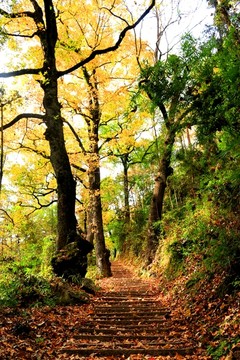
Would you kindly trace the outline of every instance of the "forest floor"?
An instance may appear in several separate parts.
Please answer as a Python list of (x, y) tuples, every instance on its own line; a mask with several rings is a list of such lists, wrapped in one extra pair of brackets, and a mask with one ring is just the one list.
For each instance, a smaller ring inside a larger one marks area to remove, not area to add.
[(235, 338), (239, 332), (239, 299), (228, 296), (222, 300), (208, 297), (212, 290), (205, 288), (194, 297), (183, 293), (179, 279), (178, 290), (176, 294), (176, 284), (164, 284), (164, 292), (160, 286), (159, 279), (141, 279), (134, 273), (133, 269), (125, 266), (120, 262), (114, 262), (113, 267), (113, 277), (99, 280), (100, 290), (95, 296), (91, 296), (91, 303), (80, 306), (63, 306), (31, 308), (10, 308), (0, 309), (0, 360), (15, 359), (71, 359), (129, 359), (133, 360), (188, 359), (216, 359), (227, 360), (240, 359), (239, 349), (236, 343), (234, 350), (225, 356), (221, 355), (208, 356), (205, 351), (207, 347), (216, 345), (217, 341), (223, 341), (226, 347), (230, 337)]

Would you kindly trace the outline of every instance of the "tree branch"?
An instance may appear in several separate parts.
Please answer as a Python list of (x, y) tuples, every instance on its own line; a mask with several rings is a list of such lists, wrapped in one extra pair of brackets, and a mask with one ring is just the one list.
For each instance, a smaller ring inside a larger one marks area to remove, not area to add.
[(37, 30), (35, 33), (34, 31), (34, 33), (30, 35), (26, 35), (18, 33), (15, 34), (13, 33), (2, 32), (3, 35), (13, 37), (29, 38), (33, 38), (34, 36), (38, 34)]
[(25, 69), (17, 70), (9, 72), (0, 73), (0, 78), (6, 78), (15, 77), (23, 75), (37, 75), (43, 72), (44, 71), (43, 66), (42, 68), (30, 69)]
[(1, 208), (0, 211), (2, 211), (10, 221), (14, 226), (14, 221), (12, 217), (9, 215), (7, 211)]
[(6, 11), (0, 8), (0, 15), (4, 16), (5, 18), (14, 19), (24, 17), (28, 17), (32, 18), (34, 17), (34, 13), (29, 11), (25, 11), (17, 13), (9, 13)]
[(96, 57), (96, 56), (108, 53), (117, 50), (121, 44), (127, 32), (135, 28), (148, 14), (155, 5), (156, 0), (152, 0), (150, 5), (138, 19), (131, 25), (127, 25), (120, 33), (118, 39), (115, 44), (111, 46), (104, 49), (97, 49), (92, 52), (89, 56), (73, 66), (66, 70), (62, 71), (58, 71), (58, 77), (68, 74), (78, 69), (88, 63)]
[[(131, 25), (127, 25), (120, 33), (118, 39), (115, 44), (109, 47), (102, 49), (97, 49), (92, 52), (89, 56), (73, 66), (63, 71), (58, 71), (57, 74), (58, 78), (70, 73), (78, 69), (88, 63), (92, 60), (99, 55), (108, 53), (117, 50), (121, 44), (127, 32), (135, 28), (148, 14), (155, 5), (156, 0), (151, 0), (151, 4), (149, 6), (138, 19)], [(0, 8), (0, 14), (8, 18), (30, 17), (35, 20), (39, 20), (41, 18), (42, 14), (41, 8), (38, 6), (36, 0), (31, 0), (32, 3), (35, 9), (35, 12), (27, 12), (14, 13), (10, 14)], [(43, 66), (42, 68), (32, 69), (24, 69), (8, 72), (0, 73), (0, 78), (6, 78), (30, 74), (31, 75), (39, 74), (44, 71)], [(47, 10), (48, 22), (49, 27), (49, 21), (51, 20), (54, 13), (54, 10), (47, 5), (47, 1), (45, 0), (45, 10)], [(53, 36), (51, 40), (53, 46), (56, 40), (56, 29), (53, 25)]]
[(113, 10), (106, 7), (105, 7), (100, 8), (108, 11), (109, 11), (111, 15), (117, 18), (118, 19), (119, 19), (127, 24), (128, 27), (129, 25), (129, 24), (125, 19), (120, 16), (117, 15), (112, 11)]
[(64, 119), (63, 121), (68, 125), (76, 140), (79, 145), (79, 146), (83, 153), (84, 155), (86, 152), (86, 151), (84, 147), (80, 138), (74, 128), (68, 121)]
[[(43, 209), (41, 208), (46, 208), (51, 206), (53, 204), (57, 202), (57, 200), (55, 199), (52, 200), (46, 204), (41, 204), (39, 200), (36, 195), (32, 194), (35, 199), (37, 200), (37, 205), (38, 203), (39, 207), (32, 205), (26, 205), (21, 202), (20, 200), (19, 205), (20, 206), (26, 208), (33, 208), (33, 210), (28, 213), (27, 216), (33, 215), (32, 214), (36, 211)], [(56, 190), (51, 191), (53, 192)]]
[(16, 116), (13, 120), (8, 123), (4, 125), (2, 129), (5, 130), (9, 128), (15, 124), (22, 119), (32, 118), (44, 120), (45, 116), (45, 115), (40, 114), (26, 113), (24, 114), (20, 114)]
[[(6, 18), (13, 19), (25, 17), (29, 17), (33, 19), (35, 23), (37, 28), (37, 33), (36, 31), (33, 35), (29, 36), (30, 38), (34, 36), (35, 35), (39, 35), (39, 32), (42, 32), (45, 26), (44, 27), (43, 17), (43, 13), (41, 8), (38, 4), (36, 0), (30, 0), (33, 6), (35, 11), (34, 12), (26, 11), (21, 12), (17, 13), (9, 13), (0, 8), (0, 15), (4, 16)], [(0, 78), (5, 78), (14, 77), (18, 76), (32, 74), (30, 75), (35, 75), (39, 74), (44, 71), (44, 70), (43, 66), (42, 68), (32, 69), (25, 69), (17, 70), (9, 72), (0, 73)], [(28, 37), (28, 36), (12, 34), (15, 36)]]
[(118, 139), (119, 135), (117, 132), (114, 136), (106, 138), (99, 147), (99, 152), (103, 147), (103, 146), (114, 139)]
[(50, 160), (50, 155), (48, 155), (45, 153), (41, 151), (39, 151), (30, 147), (26, 146), (21, 143), (19, 143), (20, 148), (23, 149), (28, 150), (44, 158), (45, 159)]
[(82, 172), (87, 172), (87, 169), (81, 167), (73, 163), (72, 162), (71, 166), (76, 169)]

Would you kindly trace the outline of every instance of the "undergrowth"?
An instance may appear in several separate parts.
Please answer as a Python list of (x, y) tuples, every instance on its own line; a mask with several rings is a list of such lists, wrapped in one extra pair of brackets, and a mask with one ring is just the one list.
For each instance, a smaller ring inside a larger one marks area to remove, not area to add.
[(0, 307), (21, 307), (42, 306), (49, 305), (47, 306), (78, 304), (88, 302), (89, 296), (82, 289), (84, 286), (89, 291), (95, 292), (94, 283), (89, 280), (88, 283), (83, 283), (83, 279), (75, 278), (71, 279), (71, 284), (61, 278), (55, 276), (52, 271), (51, 262), (53, 251), (53, 242), (48, 238), (42, 241), (42, 246), (31, 243), (26, 243), (20, 247), (18, 252), (5, 254), (0, 258)]

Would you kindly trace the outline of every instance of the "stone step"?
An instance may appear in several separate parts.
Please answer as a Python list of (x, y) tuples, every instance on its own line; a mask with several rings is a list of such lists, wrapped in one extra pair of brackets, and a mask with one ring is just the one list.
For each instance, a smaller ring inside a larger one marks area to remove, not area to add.
[[(106, 342), (113, 341), (134, 341), (136, 342), (141, 341), (145, 342), (146, 341), (160, 341), (163, 339), (163, 332), (159, 333), (161, 334), (151, 335), (153, 334), (149, 335), (130, 334), (126, 335), (112, 334), (100, 334), (96, 335), (88, 334), (82, 334), (78, 336), (75, 336), (73, 340), (77, 339), (93, 341), (95, 340), (100, 341)], [(174, 334), (169, 333), (164, 335), (166, 335), (169, 341), (170, 339), (175, 345), (178, 341), (180, 342), (182, 337), (181, 336), (181, 332), (175, 333), (174, 331)]]
[(161, 306), (161, 303), (153, 299), (148, 299), (140, 297), (138, 298), (124, 298), (124, 297), (116, 299), (117, 298), (111, 297), (107, 297), (105, 298), (101, 298), (94, 302), (96, 304), (100, 304), (105, 303), (107, 302), (109, 306), (114, 305), (122, 306), (123, 305), (135, 305), (133, 304), (140, 305), (144, 305), (148, 307), (149, 306), (153, 305), (158, 306), (156, 305)]
[(123, 292), (116, 294), (109, 293), (107, 294), (103, 294), (99, 297), (105, 299), (109, 297), (115, 299), (115, 301), (117, 301), (122, 298), (125, 299), (129, 298), (130, 297), (134, 299), (135, 298), (140, 298), (144, 297), (145, 298), (157, 296), (155, 294), (149, 291), (139, 291), (141, 292), (135, 291), (125, 291), (127, 292)]
[(145, 348), (125, 349), (126, 348), (118, 349), (108, 349), (98, 348), (90, 349), (92, 348), (84, 349), (64, 349), (64, 348), (59, 351), (61, 353), (65, 353), (69, 355), (88, 356), (101, 357), (110, 356), (114, 356), (116, 359), (116, 356), (129, 356), (135, 354), (139, 354), (153, 356), (170, 356), (172, 357), (178, 355), (184, 356), (187, 355), (192, 355), (195, 349), (193, 348), (184, 348), (180, 349), (176, 348), (167, 348), (149, 349)]
[(116, 303), (118, 304), (113, 304), (109, 305), (105, 304), (104, 305), (96, 304), (95, 303), (94, 308), (96, 311), (100, 310), (104, 310), (108, 311), (112, 310), (116, 310), (116, 311), (124, 309), (124, 311), (132, 311), (130, 310), (136, 311), (140, 311), (144, 312), (149, 311), (154, 311), (169, 312), (169, 309), (165, 308), (161, 306), (158, 306), (158, 303), (152, 304), (141, 304), (143, 303), (137, 304), (122, 304)]
[(150, 314), (153, 312), (159, 312), (163, 314), (168, 314), (170, 313), (169, 309), (156, 306), (150, 306), (132, 305), (132, 306), (128, 304), (122, 305), (124, 304), (114, 304), (116, 305), (104, 306), (94, 306), (95, 311), (97, 312), (109, 314), (114, 313), (141, 313)]
[(111, 316), (111, 319), (117, 319), (128, 320), (130, 316), (135, 320), (138, 319), (143, 320), (147, 320), (159, 318), (162, 319), (166, 319), (166, 313), (158, 312), (151, 312), (153, 313), (146, 314), (142, 312), (107, 312), (109, 313), (103, 312), (95, 312), (95, 316), (94, 314), (93, 318), (94, 319), (108, 320)]
[(159, 328), (154, 327), (154, 331), (153, 332), (153, 327), (151, 325), (148, 329), (144, 326), (140, 326), (136, 327), (132, 327), (128, 327), (128, 328), (124, 327), (118, 328), (120, 327), (114, 328), (101, 328), (85, 327), (81, 327), (79, 330), (79, 334), (94, 334), (99, 335), (103, 334), (114, 335), (128, 335), (137, 334), (137, 336), (142, 335), (148, 335), (154, 333), (154, 335), (159, 336), (163, 333), (173, 331), (176, 333), (182, 331), (183, 329), (171, 326), (157, 327)]
[[(105, 348), (122, 349), (133, 349), (142, 347), (146, 346), (147, 349), (156, 349), (166, 347), (164, 348), (169, 348), (175, 346), (177, 346), (181, 348), (182, 345), (185, 345), (185, 342), (181, 341), (176, 341), (173, 343), (165, 342), (163, 341), (147, 343), (142, 341), (136, 342), (114, 342), (110, 341), (112, 342), (106, 342), (103, 347)], [(74, 347), (76, 348), (83, 349), (89, 348), (93, 349), (95, 348), (99, 348), (99, 341), (96, 339), (86, 343), (78, 341), (74, 343)], [(64, 346), (67, 348), (69, 346), (73, 346), (73, 344), (71, 341), (69, 345), (67, 342)]]
[(134, 325), (145, 325), (149, 326), (149, 324), (153, 326), (161, 324), (166, 324), (166, 319), (157, 319), (159, 318), (151, 319), (129, 319), (123, 318), (125, 319), (118, 318), (104, 319), (94, 318), (91, 326), (100, 326), (102, 325), (110, 327), (114, 325), (117, 326), (129, 326), (127, 327)]

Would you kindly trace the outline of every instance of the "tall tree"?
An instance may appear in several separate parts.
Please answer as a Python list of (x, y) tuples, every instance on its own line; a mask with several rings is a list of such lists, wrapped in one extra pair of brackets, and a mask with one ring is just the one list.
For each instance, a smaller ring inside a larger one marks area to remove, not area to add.
[(61, 105), (58, 98), (58, 79), (76, 70), (85, 65), (99, 55), (114, 51), (119, 47), (128, 31), (136, 27), (155, 5), (155, 1), (152, 0), (147, 8), (137, 20), (131, 23), (117, 14), (118, 3), (113, 2), (102, 10), (112, 13), (113, 19), (121, 20), (123, 26), (116, 41), (110, 45), (103, 48), (92, 48), (89, 54), (78, 62), (64, 70), (57, 70), (56, 48), (59, 35), (58, 33), (57, 6), (52, 0), (45, 0), (41, 6), (36, 0), (30, 0), (33, 10), (28, 10), (28, 4), (22, 1), (17, 3), (13, 2), (10, 6), (0, 8), (0, 14), (3, 18), (5, 35), (16, 39), (27, 40), (38, 39), (40, 43), (40, 47), (42, 54), (42, 65), (33, 68), (29, 67), (2, 73), (0, 75), (3, 78), (27, 75), (39, 75), (37, 81), (40, 85), (43, 92), (43, 104), (45, 112), (42, 114), (21, 114), (3, 127), (5, 129), (23, 118), (38, 118), (44, 121), (46, 128), (45, 137), (49, 144), (50, 148), (50, 158), (55, 174), (57, 182), (58, 200), (58, 232), (57, 249), (60, 250), (64, 245), (72, 240), (72, 234), (76, 234), (76, 229), (77, 223), (75, 213), (76, 184), (71, 169), (69, 158), (66, 149), (63, 128), (63, 120), (61, 112)]
[(187, 91), (191, 81), (188, 60), (186, 56), (183, 54), (179, 56), (175, 55), (169, 55), (165, 61), (159, 61), (153, 66), (146, 66), (142, 68), (141, 79), (139, 85), (141, 90), (145, 92), (151, 101), (153, 108), (158, 110), (155, 116), (159, 116), (163, 122), (161, 128), (161, 135), (163, 144), (160, 153), (158, 164), (158, 172), (154, 180), (154, 188), (150, 208), (148, 225), (147, 246), (147, 262), (150, 263), (153, 261), (159, 242), (159, 237), (161, 230), (160, 222), (162, 218), (163, 202), (168, 178), (172, 173), (171, 160), (175, 139), (178, 132), (184, 127), (186, 127), (186, 118), (192, 110), (191, 103), (188, 103), (187, 96)]
[(97, 265), (102, 276), (111, 276), (111, 272), (109, 258), (110, 254), (106, 248), (105, 244), (103, 224), (102, 213), (101, 188), (100, 168), (99, 137), (99, 129), (101, 121), (101, 107), (99, 102), (98, 83), (99, 83), (95, 69), (90, 73), (84, 66), (83, 70), (84, 78), (87, 84), (88, 90), (88, 114), (82, 114), (84, 117), (87, 124), (89, 141), (88, 162), (88, 185), (89, 193), (88, 216), (88, 237), (93, 237), (95, 247), (96, 259)]

